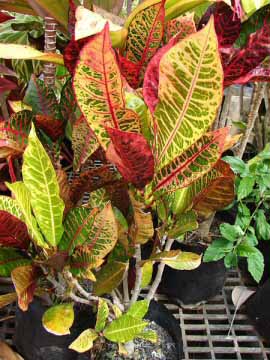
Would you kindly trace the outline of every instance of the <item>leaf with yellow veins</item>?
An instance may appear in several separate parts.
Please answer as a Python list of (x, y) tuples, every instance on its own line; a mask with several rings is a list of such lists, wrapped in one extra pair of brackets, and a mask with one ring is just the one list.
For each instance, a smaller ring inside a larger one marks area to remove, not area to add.
[(104, 299), (100, 298), (98, 304), (97, 320), (96, 321), (95, 331), (98, 332), (102, 331), (104, 329), (106, 322), (107, 319), (109, 315), (109, 309), (107, 303)]

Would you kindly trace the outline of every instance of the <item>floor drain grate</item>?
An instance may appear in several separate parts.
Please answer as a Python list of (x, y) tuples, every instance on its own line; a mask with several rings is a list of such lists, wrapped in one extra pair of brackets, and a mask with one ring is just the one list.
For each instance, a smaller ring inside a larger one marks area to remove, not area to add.
[[(179, 322), (182, 330), (183, 343), (184, 347), (184, 360), (199, 360), (203, 359), (212, 360), (270, 360), (270, 344), (263, 344), (246, 317), (240, 310), (235, 319), (230, 336), (228, 336), (231, 321), (234, 311), (234, 307), (231, 300), (231, 294), (233, 287), (240, 284), (240, 279), (237, 272), (230, 272), (221, 294), (217, 296), (209, 302), (197, 308), (191, 309), (185, 309), (173, 304), (169, 304), (165, 296), (158, 294), (158, 299), (166, 305)], [(0, 310), (0, 338), (11, 343), (14, 330), (14, 322), (15, 306), (13, 305)], [(0, 293), (5, 293), (5, 288), (1, 284)]]

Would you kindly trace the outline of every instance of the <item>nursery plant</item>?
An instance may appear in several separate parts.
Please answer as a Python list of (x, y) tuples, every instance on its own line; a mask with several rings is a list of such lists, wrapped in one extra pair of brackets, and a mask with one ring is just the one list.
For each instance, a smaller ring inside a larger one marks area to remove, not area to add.
[[(236, 141), (228, 136), (228, 128), (210, 131), (221, 104), (225, 82), (219, 41), (214, 17), (198, 32), (191, 16), (169, 20), (195, 6), (194, 2), (146, 1), (133, 11), (119, 34), (125, 38), (113, 44), (121, 44), (121, 49), (115, 50), (112, 45), (113, 37), (108, 23), (94, 35), (79, 40), (75, 39), (76, 27), (76, 6), (71, 0), (69, 26), (71, 40), (64, 53), (65, 64), (71, 74), (73, 88), (67, 86), (63, 103), (58, 101), (51, 103), (52, 93), (38, 91), (43, 85), (33, 77), (23, 101), (31, 107), (30, 114), (34, 116), (19, 155), (23, 153), (22, 180), (7, 184), (13, 197), (0, 196), (2, 223), (0, 276), (11, 276), (16, 292), (0, 297), (3, 306), (18, 298), (19, 307), (25, 312), (35, 296), (46, 297), (48, 307), (42, 319), (43, 326), (49, 332), (58, 336), (69, 334), (74, 320), (74, 304), (90, 305), (97, 310), (95, 327), (86, 329), (70, 344), (68, 348), (81, 352), (100, 349), (107, 341), (117, 343), (121, 353), (130, 355), (130, 341), (141, 338), (155, 342), (158, 338), (144, 318), (159, 286), (165, 265), (177, 270), (193, 270), (201, 264), (201, 255), (170, 249), (175, 240), (182, 241), (186, 233), (198, 228), (198, 220), (229, 204), (234, 197), (234, 177), (228, 164), (220, 159), (223, 152)], [(56, 162), (52, 147), (48, 147), (39, 126), (52, 139), (53, 144), (59, 140), (53, 129), (59, 119), (69, 126), (69, 135), (74, 151), (73, 166), (77, 175), (65, 192), (54, 168), (59, 168), (59, 157)], [(60, 54), (46, 54), (26, 47), (22, 57), (64, 63)], [(249, 72), (263, 61), (261, 56), (240, 74), (234, 75), (234, 80)], [(241, 55), (236, 53), (229, 72), (249, 53), (244, 49)], [(143, 245), (151, 243), (151, 254), (145, 259), (142, 254)], [(90, 193), (90, 199), (82, 205), (84, 192)], [(153, 266), (157, 262), (157, 272), (153, 276)], [(9, 125), (3, 129), (10, 129), (12, 122), (7, 120)], [(270, 30), (267, 22), (263, 32)], [(149, 289), (141, 293), (149, 284)]]
[(270, 241), (270, 228), (268, 212), (269, 210), (269, 190), (270, 186), (269, 181), (269, 145), (264, 150), (255, 157), (246, 163), (238, 157), (225, 157), (224, 160), (228, 162), (237, 176), (236, 181), (236, 190), (237, 198), (234, 204), (237, 208), (237, 214), (234, 225), (226, 223), (220, 225), (220, 238), (216, 239), (207, 250), (204, 256), (204, 261), (211, 261), (223, 258), (227, 268), (236, 267), (240, 257), (247, 258), (248, 270), (256, 282), (260, 281), (262, 277), (264, 269), (264, 259), (263, 255), (257, 247), (259, 241)]

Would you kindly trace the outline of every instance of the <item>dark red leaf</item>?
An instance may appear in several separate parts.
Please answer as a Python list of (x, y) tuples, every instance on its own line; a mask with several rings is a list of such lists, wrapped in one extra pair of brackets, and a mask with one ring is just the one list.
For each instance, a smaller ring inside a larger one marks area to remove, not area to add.
[(158, 51), (155, 55), (151, 60), (146, 70), (143, 86), (143, 97), (151, 112), (153, 114), (156, 106), (158, 102), (158, 98), (159, 76), (159, 65), (162, 58), (179, 40), (179, 35), (175, 35), (177, 36), (173, 38), (168, 42), (168, 44), (164, 46), (160, 49)]
[(27, 249), (30, 241), (30, 237), (29, 237), (26, 225), (23, 222), (7, 212), (3, 211), (0, 211), (0, 245), (7, 247), (14, 247), (22, 249)]
[(239, 51), (235, 50), (233, 55), (229, 59), (228, 63), (223, 63), (224, 73), (224, 86), (228, 86), (232, 84), (238, 84), (241, 77), (243, 79), (246, 75), (252, 71), (262, 63), (266, 57), (270, 55), (270, 24), (266, 19), (263, 26), (263, 27), (249, 37), (246, 47), (240, 50)]
[(210, 18), (213, 13), (214, 18), (215, 30), (217, 35), (220, 48), (224, 48), (231, 47), (240, 35), (241, 27), (241, 20), (236, 13), (232, 10), (230, 6), (222, 2), (220, 2), (211, 6), (210, 6), (205, 14), (202, 18), (199, 25), (199, 29), (206, 25)]
[(57, 141), (60, 137), (64, 135), (64, 125), (63, 121), (54, 118), (54, 117), (47, 115), (36, 115), (36, 121), (35, 121), (38, 128), (44, 131), (53, 141)]
[(90, 37), (83, 38), (76, 41), (73, 36), (69, 43), (64, 50), (64, 62), (71, 75), (73, 75), (75, 70), (76, 64), (79, 58), (79, 54), (84, 45), (88, 42), (89, 38)]
[(270, 62), (268, 58), (268, 61), (265, 62), (261, 64), (254, 69), (250, 72), (244, 76), (239, 78), (237, 81), (238, 84), (245, 84), (248, 82), (270, 82)]
[(12, 81), (5, 78), (0, 78), (0, 94), (4, 92), (10, 91), (16, 89), (17, 87), (17, 85), (13, 82)]
[(8, 14), (1, 11), (0, 12), (0, 23), (13, 19), (14, 19), (14, 17), (9, 15)]
[(142, 135), (134, 133), (121, 131), (121, 130), (110, 128), (106, 128), (112, 141), (107, 151), (106, 155), (109, 161), (116, 165), (119, 171), (125, 180), (132, 183), (136, 188), (143, 188), (146, 184), (152, 180), (154, 173), (154, 158), (151, 149), (146, 140)]
[(75, 31), (75, 27), (76, 19), (75, 14), (76, 10), (76, 6), (73, 0), (69, 0), (69, 12), (68, 17), (69, 15), (68, 24), (68, 30), (71, 38), (73, 38)]

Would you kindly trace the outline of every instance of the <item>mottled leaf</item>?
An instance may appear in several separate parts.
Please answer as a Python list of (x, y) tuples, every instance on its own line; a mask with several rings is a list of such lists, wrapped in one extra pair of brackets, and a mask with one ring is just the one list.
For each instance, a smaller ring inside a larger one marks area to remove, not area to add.
[(72, 303), (63, 303), (65, 304), (56, 305), (48, 309), (44, 314), (42, 318), (42, 323), (44, 327), (48, 332), (58, 336), (70, 334), (70, 329), (73, 323), (74, 319), (74, 312)]
[(176, 223), (173, 228), (169, 230), (168, 235), (169, 238), (177, 238), (182, 235), (189, 231), (197, 230), (198, 226), (197, 217), (195, 212), (191, 210), (178, 216)]
[(29, 136), (29, 142), (24, 154), (24, 160), (22, 170), (24, 183), (30, 192), (31, 196), (31, 203), (35, 216), (40, 227), (49, 244), (52, 246), (56, 246), (62, 237), (63, 231), (62, 221), (64, 208), (64, 203), (59, 194), (59, 186), (57, 180), (56, 174), (50, 159), (37, 136), (33, 126)]
[(29, 244), (30, 239), (28, 233), (26, 225), (20, 220), (14, 216), (5, 211), (0, 211), (0, 245), (7, 247), (14, 247), (23, 249), (27, 249)]
[(97, 279), (96, 283), (94, 285), (94, 293), (99, 296), (106, 293), (109, 293), (119, 285), (122, 280), (127, 267), (127, 264), (119, 262), (116, 262), (112, 263), (108, 263), (104, 266), (101, 269), (96, 275), (96, 279)]
[(166, 24), (164, 37), (165, 43), (169, 43), (170, 39), (177, 35), (178, 41), (179, 41), (196, 32), (196, 26), (194, 20), (194, 14), (192, 13), (193, 14), (189, 14), (182, 16), (180, 16), (167, 22)]
[(132, 183), (136, 188), (143, 188), (146, 184), (152, 180), (154, 173), (154, 158), (151, 149), (146, 140), (142, 135), (129, 132), (125, 132), (117, 129), (107, 128), (110, 137), (112, 142), (109, 146), (106, 156), (110, 162), (114, 163), (125, 180)]
[(98, 304), (98, 308), (96, 324), (95, 329), (96, 332), (99, 332), (103, 330), (106, 324), (106, 321), (109, 315), (109, 308), (106, 301), (104, 299), (100, 298)]
[(1, 196), (0, 194), (0, 209), (1, 211), (5, 211), (12, 215), (21, 220), (23, 220), (23, 215), (19, 205), (16, 200), (15, 200), (10, 197), (6, 196)]
[(64, 136), (64, 125), (65, 125), (63, 121), (55, 118), (53, 116), (45, 115), (36, 115), (35, 120), (36, 127), (44, 131), (53, 141), (57, 141), (60, 138)]
[(82, 353), (87, 351), (91, 349), (93, 345), (93, 342), (98, 338), (98, 334), (92, 329), (86, 329), (69, 345), (69, 349), (73, 350), (79, 353)]

